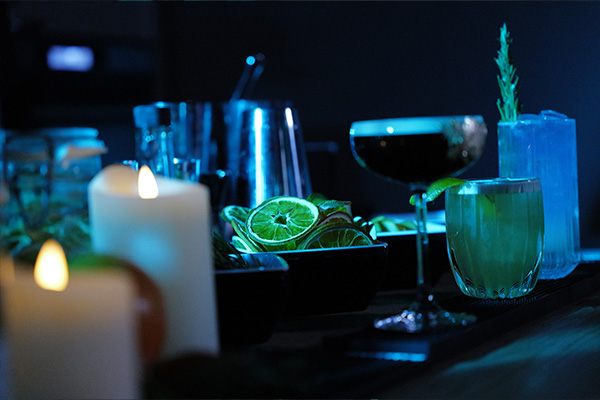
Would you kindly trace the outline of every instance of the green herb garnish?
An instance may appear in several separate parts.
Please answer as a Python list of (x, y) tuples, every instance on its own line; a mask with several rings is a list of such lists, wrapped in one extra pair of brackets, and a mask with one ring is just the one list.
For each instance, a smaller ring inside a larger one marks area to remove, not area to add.
[(252, 267), (252, 265), (246, 261), (238, 250), (230, 244), (217, 232), (213, 232), (212, 243), (214, 268), (218, 270), (229, 269), (247, 269)]
[(500, 113), (500, 121), (516, 121), (521, 111), (521, 104), (518, 99), (519, 89), (519, 78), (516, 74), (516, 69), (513, 64), (512, 53), (511, 55), (510, 47), (512, 40), (505, 23), (500, 29), (500, 49), (498, 52), (498, 57), (494, 59), (500, 71), (500, 75), (497, 75), (497, 80), (500, 88), (501, 98), (497, 100), (497, 106)]
[(89, 219), (87, 215), (82, 213), (74, 213), (65, 215), (52, 215), (46, 218), (41, 225), (28, 226), (20, 216), (14, 215), (9, 218), (4, 219), (0, 216), (0, 247), (7, 251), (17, 260), (31, 264), (35, 263), (39, 251), (44, 242), (49, 239), (55, 239), (60, 243), (68, 257), (84, 254), (91, 250)]

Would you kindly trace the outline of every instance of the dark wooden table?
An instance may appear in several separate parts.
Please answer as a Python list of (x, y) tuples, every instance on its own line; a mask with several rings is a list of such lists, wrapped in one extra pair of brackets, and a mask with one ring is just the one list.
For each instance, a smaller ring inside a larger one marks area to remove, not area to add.
[[(412, 299), (412, 291), (381, 291), (366, 310), (360, 312), (286, 318), (279, 323), (274, 334), (265, 344), (225, 349), (218, 359), (189, 355), (157, 364), (148, 369), (146, 392), (149, 398), (463, 398), (600, 398), (600, 266), (596, 252), (587, 252), (587, 259), (569, 277), (554, 281), (540, 281), (533, 294), (526, 299), (492, 304), (471, 299), (458, 293), (451, 274), (445, 274), (434, 290), (444, 307), (465, 310), (478, 314), (479, 321), (470, 328), (444, 334), (417, 338), (384, 334), (369, 328), (374, 318), (395, 313)], [(396, 361), (380, 358), (406, 353), (425, 354), (424, 362)]]
[(439, 363), (418, 377), (372, 392), (372, 396), (379, 398), (491, 399), (600, 399), (600, 291), (596, 291), (593, 295), (567, 306), (562, 307), (549, 314), (497, 337), (491, 338), (484, 343)]

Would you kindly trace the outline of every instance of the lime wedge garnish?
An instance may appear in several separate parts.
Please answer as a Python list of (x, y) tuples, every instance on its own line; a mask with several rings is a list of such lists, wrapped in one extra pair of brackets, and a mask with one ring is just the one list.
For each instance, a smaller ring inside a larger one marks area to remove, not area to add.
[(309, 249), (328, 248), (372, 245), (373, 242), (368, 234), (350, 224), (343, 223), (326, 224), (318, 227), (303, 239), (298, 248), (301, 249)]
[(284, 248), (287, 250), (294, 250), (296, 241), (306, 235), (310, 230), (316, 226), (320, 219), (320, 212), (318, 207), (311, 202), (300, 198), (292, 197), (283, 196), (272, 198), (264, 202), (256, 208), (252, 210), (246, 221), (246, 230), (249, 238), (255, 242), (264, 246), (268, 249), (277, 249)]
[[(431, 184), (426, 191), (426, 202), (430, 202), (434, 200), (442, 193), (449, 188), (455, 186), (465, 183), (466, 181), (458, 178), (450, 177), (446, 177), (448, 178), (443, 178)], [(416, 195), (412, 195), (409, 201), (411, 205), (416, 205)]]

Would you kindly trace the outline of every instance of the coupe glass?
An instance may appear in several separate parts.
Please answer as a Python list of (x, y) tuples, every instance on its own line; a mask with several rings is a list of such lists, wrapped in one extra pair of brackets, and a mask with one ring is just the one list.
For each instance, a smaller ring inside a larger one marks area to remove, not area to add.
[(417, 227), (417, 288), (415, 301), (399, 314), (389, 317), (375, 320), (374, 325), (377, 329), (411, 332), (428, 332), (440, 330), (455, 326), (463, 326), (475, 321), (475, 317), (464, 313), (451, 313), (441, 308), (432, 295), (429, 278), (428, 241), (426, 226), (427, 209), (425, 195), (426, 190), (430, 184), (439, 179), (458, 175), (474, 164), (480, 157), (483, 151), (487, 129), (482, 116), (454, 116), (405, 118), (359, 121), (352, 123), (350, 131), (350, 141), (353, 154), (358, 163), (367, 170), (388, 180), (408, 185), (416, 198), (415, 206)]

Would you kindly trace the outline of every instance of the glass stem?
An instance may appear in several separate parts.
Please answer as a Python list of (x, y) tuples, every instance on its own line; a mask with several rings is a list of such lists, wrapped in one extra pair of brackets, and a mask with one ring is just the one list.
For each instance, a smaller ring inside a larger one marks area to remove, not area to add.
[(424, 304), (432, 302), (430, 294), (431, 285), (430, 280), (429, 251), (429, 241), (427, 231), (427, 212), (426, 195), (423, 190), (415, 191), (416, 199), (415, 206), (417, 229), (417, 290), (416, 301), (420, 304)]

